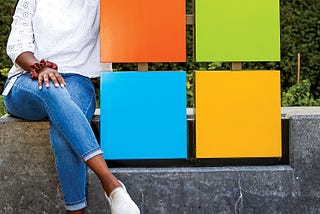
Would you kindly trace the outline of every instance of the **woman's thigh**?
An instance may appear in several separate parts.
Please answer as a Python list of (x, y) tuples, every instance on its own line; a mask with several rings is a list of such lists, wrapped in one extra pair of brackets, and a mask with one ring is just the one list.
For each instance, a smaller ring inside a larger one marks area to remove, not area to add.
[(95, 89), (90, 79), (86, 77), (76, 74), (64, 74), (63, 76), (66, 82), (66, 89), (67, 89), (69, 93), (71, 98), (81, 110), (84, 113), (89, 121), (92, 117), (94, 113), (96, 105), (96, 98)]
[[(28, 73), (26, 73), (18, 78), (13, 87), (8, 95), (4, 97), (4, 102), (9, 113), (15, 116), (31, 120), (41, 120), (48, 116), (48, 112), (49, 108), (55, 108), (55, 104), (61, 102), (72, 101), (78, 106), (88, 119), (91, 119), (95, 109), (95, 90), (89, 78), (74, 74), (62, 74), (67, 84), (65, 88), (58, 87), (56, 88), (51, 81), (49, 89), (44, 87), (39, 91), (37, 80), (31, 80)], [(59, 108), (54, 110), (59, 111)]]
[(31, 80), (28, 73), (25, 73), (18, 78), (11, 89), (9, 94), (6, 96), (4, 96), (4, 102), (8, 113), (21, 118), (31, 120), (39, 120), (44, 119), (47, 115), (46, 111), (43, 105), (43, 102), (41, 98), (38, 94), (39, 89), (38, 86), (38, 82), (35, 80)]

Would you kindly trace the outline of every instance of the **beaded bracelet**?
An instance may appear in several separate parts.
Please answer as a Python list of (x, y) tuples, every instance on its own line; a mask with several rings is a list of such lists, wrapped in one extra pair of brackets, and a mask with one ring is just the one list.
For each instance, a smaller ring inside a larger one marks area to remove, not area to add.
[(30, 66), (30, 69), (31, 79), (35, 80), (38, 79), (38, 75), (42, 70), (42, 69), (47, 67), (50, 68), (57, 70), (58, 68), (58, 66), (54, 63), (43, 59), (39, 62), (35, 63)]

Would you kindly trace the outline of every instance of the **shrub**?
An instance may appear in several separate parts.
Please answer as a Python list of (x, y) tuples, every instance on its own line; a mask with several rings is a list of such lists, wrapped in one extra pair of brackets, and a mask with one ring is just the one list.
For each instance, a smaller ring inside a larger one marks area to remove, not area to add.
[(0, 12), (1, 10), (0, 19), (0, 64), (0, 68), (11, 67), (12, 63), (11, 59), (7, 56), (6, 51), (6, 45), (10, 30), (12, 20), (12, 16), (14, 8), (16, 1), (14, 0), (0, 0)]
[(0, 96), (0, 117), (4, 115), (5, 113), (6, 115), (6, 109), (3, 102), (3, 96)]
[(310, 92), (310, 90), (311, 84), (309, 80), (302, 80), (301, 83), (291, 86), (287, 91), (282, 93), (282, 105), (283, 107), (294, 106), (313, 106), (320, 105), (320, 99), (315, 100)]
[[(7, 68), (3, 68), (5, 69), (0, 69), (0, 75), (6, 78), (0, 79), (0, 92), (2, 93), (4, 82), (5, 84), (5, 80), (7, 77), (9, 69)], [(0, 96), (0, 117), (6, 113), (6, 111), (3, 101), (3, 96)]]

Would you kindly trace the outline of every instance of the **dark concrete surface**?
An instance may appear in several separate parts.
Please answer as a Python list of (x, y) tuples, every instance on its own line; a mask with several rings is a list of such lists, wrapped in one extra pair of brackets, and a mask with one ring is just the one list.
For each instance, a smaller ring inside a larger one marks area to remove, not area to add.
[[(141, 213), (145, 214), (162, 213), (176, 214), (237, 213), (294, 213), (320, 213), (320, 108), (315, 107), (311, 108), (282, 108), (283, 117), (289, 118), (289, 148), (290, 160), (288, 165), (260, 166), (193, 167), (164, 168), (111, 168), (112, 172), (122, 181), (126, 184), (128, 191), (141, 209)], [(48, 122), (29, 122), (8, 117), (0, 119), (0, 213), (65, 213), (54, 163), (54, 159), (49, 140)], [(111, 213), (96, 175), (88, 171), (88, 207), (85, 213)]]

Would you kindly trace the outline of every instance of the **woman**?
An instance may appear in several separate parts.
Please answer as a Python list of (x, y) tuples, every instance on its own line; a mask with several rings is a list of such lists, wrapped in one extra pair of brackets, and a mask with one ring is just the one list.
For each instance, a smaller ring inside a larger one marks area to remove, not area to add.
[[(48, 117), (50, 122), (50, 140), (55, 156), (58, 174), (64, 196), (65, 206), (68, 213), (82, 213), (86, 205), (85, 189), (86, 181), (86, 166), (90, 167), (98, 176), (105, 191), (107, 199), (111, 204), (112, 213), (139, 213), (139, 209), (127, 193), (123, 184), (118, 181), (110, 172), (102, 156), (102, 152), (97, 142), (88, 121), (92, 118), (95, 108), (95, 92), (90, 78), (97, 77), (102, 69), (99, 62), (99, 0), (20, 0), (17, 4), (7, 46), (7, 53), (13, 61), (14, 65), (9, 72), (9, 77), (6, 83), (3, 95), (6, 108), (9, 113), (15, 116), (30, 120), (39, 120)], [(110, 63), (107, 69), (111, 70)]]

